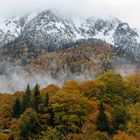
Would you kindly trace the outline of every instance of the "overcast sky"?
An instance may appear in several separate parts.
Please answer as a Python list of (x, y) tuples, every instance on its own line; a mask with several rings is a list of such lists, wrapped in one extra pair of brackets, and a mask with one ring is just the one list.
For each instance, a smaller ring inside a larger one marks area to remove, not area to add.
[(117, 17), (122, 20), (128, 22), (129, 22), (129, 24), (135, 27), (139, 27), (140, 29), (140, 0), (0, 0), (0, 17), (5, 17), (11, 15), (18, 14), (22, 14), (33, 11), (41, 11), (45, 9), (52, 9), (58, 11), (62, 14), (64, 14), (70, 16), (83, 16), (81, 17), (90, 16), (96, 16), (100, 17), (113, 16)]

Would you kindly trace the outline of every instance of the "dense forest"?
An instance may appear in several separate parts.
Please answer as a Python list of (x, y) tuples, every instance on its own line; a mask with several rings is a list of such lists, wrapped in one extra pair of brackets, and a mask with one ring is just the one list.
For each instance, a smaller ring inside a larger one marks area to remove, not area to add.
[(115, 73), (111, 71), (109, 71), (92, 80), (86, 81), (80, 83), (76, 81), (72, 80), (65, 82), (61, 88), (56, 85), (49, 85), (43, 89), (38, 83), (32, 90), (28, 83), (25, 91), (21, 92), (17, 92), (13, 94), (0, 94), (0, 140), (139, 140), (140, 138), (140, 74), (133, 74), (123, 77), (119, 74)]

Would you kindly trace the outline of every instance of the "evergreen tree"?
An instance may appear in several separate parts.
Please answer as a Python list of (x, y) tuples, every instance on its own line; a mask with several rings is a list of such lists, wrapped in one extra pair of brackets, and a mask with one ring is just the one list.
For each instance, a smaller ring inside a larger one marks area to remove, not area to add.
[(22, 112), (23, 112), (28, 108), (31, 106), (31, 102), (30, 95), (31, 93), (29, 83), (26, 89), (25, 93), (23, 97), (22, 106)]
[(38, 110), (39, 113), (44, 114), (48, 113), (49, 109), (49, 96), (47, 92), (45, 95), (45, 98), (43, 102), (39, 105)]
[(49, 95), (50, 94), (46, 93), (44, 103), (44, 104), (47, 108), (49, 105)]
[(38, 113), (39, 106), (41, 102), (41, 98), (40, 94), (39, 85), (37, 84), (34, 89), (33, 103), (33, 107)]
[(99, 114), (96, 121), (97, 130), (98, 130), (102, 132), (106, 131), (109, 132), (110, 130), (109, 122), (105, 113), (105, 109), (103, 103), (100, 103), (99, 108)]
[(49, 125), (52, 127), (54, 127), (54, 120), (55, 114), (54, 116), (53, 108), (49, 107), (48, 112), (50, 117), (49, 121)]
[(19, 99), (20, 98), (16, 98), (16, 99), (13, 104), (12, 109), (12, 117), (17, 118), (20, 116), (21, 112), (21, 105)]

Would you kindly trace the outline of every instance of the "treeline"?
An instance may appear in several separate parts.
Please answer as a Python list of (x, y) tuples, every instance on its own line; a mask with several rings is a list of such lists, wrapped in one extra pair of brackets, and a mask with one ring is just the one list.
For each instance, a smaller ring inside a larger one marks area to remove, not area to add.
[(65, 82), (61, 88), (55, 85), (50, 85), (43, 89), (42, 90), (38, 84), (31, 90), (29, 84), (24, 92), (18, 92), (13, 95), (1, 95), (2, 98), (0, 98), (3, 104), (0, 104), (0, 130), (9, 130), (8, 132), (4, 132), (4, 131), (0, 133), (0, 139), (5, 140), (5, 139), (14, 140), (139, 140), (140, 138), (140, 74), (135, 74), (124, 77), (116, 73), (110, 71), (103, 74), (94, 80), (87, 81), (80, 83), (72, 80)]

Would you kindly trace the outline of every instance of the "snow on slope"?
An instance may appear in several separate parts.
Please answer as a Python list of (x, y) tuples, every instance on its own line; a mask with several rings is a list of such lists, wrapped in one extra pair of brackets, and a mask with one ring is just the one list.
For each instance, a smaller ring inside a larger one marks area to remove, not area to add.
[(54, 13), (48, 10), (47, 10), (38, 14), (36, 13), (32, 13), (22, 17), (18, 17), (7, 20), (0, 20), (0, 47), (4, 44), (13, 40), (19, 36), (23, 39), (27, 40), (32, 44), (38, 46), (42, 46), (48, 48), (60, 48), (64, 44), (79, 40), (80, 39), (100, 39), (117, 47), (121, 50), (126, 50), (126, 52), (135, 54), (136, 52), (137, 56), (140, 52), (140, 32), (136, 29), (131, 28), (128, 23), (124, 23), (115, 18), (102, 19), (92, 18), (82, 19), (78, 18), (74, 18), (68, 19)]
[(4, 45), (4, 44), (14, 40), (16, 38), (20, 35), (22, 30), (24, 29), (25, 25), (37, 15), (37, 13), (30, 13), (32, 14), (28, 14), (22, 17), (18, 16), (19, 17), (13, 17), (9, 19), (0, 19), (0, 46)]

